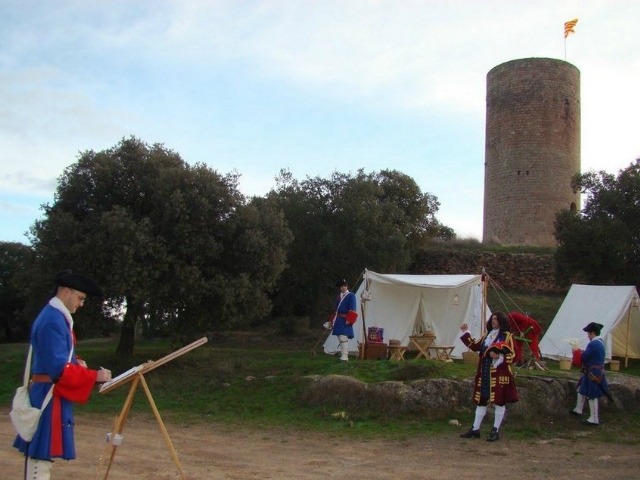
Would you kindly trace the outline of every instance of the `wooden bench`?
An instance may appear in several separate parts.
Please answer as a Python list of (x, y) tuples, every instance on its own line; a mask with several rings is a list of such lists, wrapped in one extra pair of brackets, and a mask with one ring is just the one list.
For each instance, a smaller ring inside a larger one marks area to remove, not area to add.
[[(429, 349), (430, 357), (439, 360), (446, 362), (453, 362), (453, 359), (451, 358), (451, 354), (455, 347), (456, 346), (430, 346)], [(432, 350), (433, 350), (434, 355), (430, 355)]]

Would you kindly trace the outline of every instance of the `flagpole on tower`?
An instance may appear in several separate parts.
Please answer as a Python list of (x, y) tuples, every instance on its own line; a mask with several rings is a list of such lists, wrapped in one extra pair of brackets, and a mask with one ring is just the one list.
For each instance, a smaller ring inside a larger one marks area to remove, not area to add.
[(574, 19), (564, 23), (564, 50), (565, 62), (567, 57), (566, 52), (566, 40), (569, 34), (574, 33), (575, 33), (574, 27), (575, 27), (578, 21), (578, 17)]

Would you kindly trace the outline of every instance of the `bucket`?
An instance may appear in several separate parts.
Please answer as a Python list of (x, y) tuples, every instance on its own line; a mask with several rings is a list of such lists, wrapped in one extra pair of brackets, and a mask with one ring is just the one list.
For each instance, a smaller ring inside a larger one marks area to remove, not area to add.
[(563, 359), (562, 358), (559, 362), (559, 366), (560, 370), (570, 370), (571, 368), (571, 364), (572, 360), (567, 358)]
[(610, 370), (613, 371), (619, 371), (620, 367), (620, 361), (618, 360), (611, 360), (610, 363)]

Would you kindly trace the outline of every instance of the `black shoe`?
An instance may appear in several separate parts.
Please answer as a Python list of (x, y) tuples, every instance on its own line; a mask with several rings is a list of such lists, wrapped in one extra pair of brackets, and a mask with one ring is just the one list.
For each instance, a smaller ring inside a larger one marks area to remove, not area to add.
[(583, 414), (581, 414), (577, 412), (576, 413), (573, 409), (569, 411), (569, 414), (573, 416), (580, 416)]
[(461, 438), (480, 438), (480, 430), (475, 430), (472, 428), (466, 432), (460, 435)]
[(596, 427), (600, 424), (597, 423), (593, 423), (588, 421), (589, 420), (584, 420), (580, 423), (582, 423), (582, 425)]
[(488, 443), (489, 442), (493, 442), (498, 440), (499, 439), (499, 435), (498, 431), (494, 426), (491, 431), (487, 438)]

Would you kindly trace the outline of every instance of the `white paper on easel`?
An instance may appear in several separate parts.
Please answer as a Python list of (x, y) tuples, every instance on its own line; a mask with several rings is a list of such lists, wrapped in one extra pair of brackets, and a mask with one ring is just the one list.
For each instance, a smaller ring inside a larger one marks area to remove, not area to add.
[(101, 391), (116, 383), (129, 377), (133, 375), (143, 369), (143, 365), (138, 365), (113, 378), (109, 381), (102, 384), (99, 391)]

